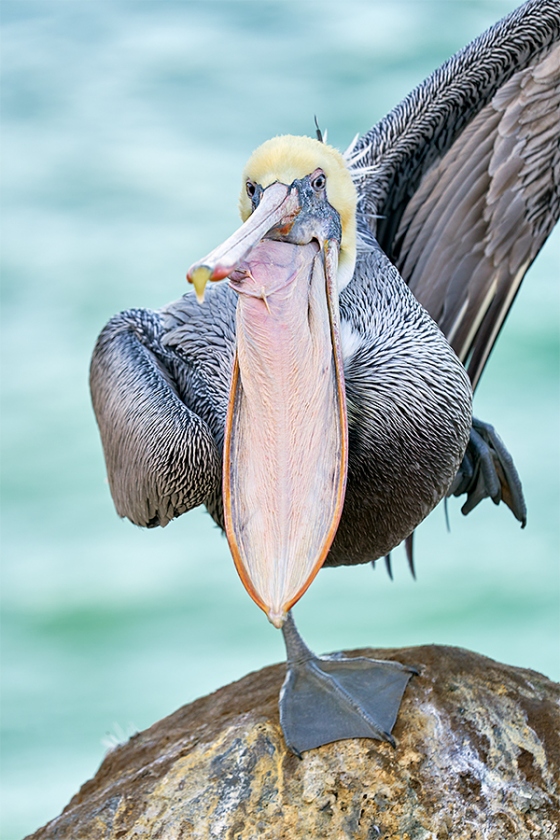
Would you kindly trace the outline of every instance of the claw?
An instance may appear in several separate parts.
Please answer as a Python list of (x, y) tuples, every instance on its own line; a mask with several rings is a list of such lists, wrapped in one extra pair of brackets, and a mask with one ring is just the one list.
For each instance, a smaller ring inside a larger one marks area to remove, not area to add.
[(471, 428), (470, 439), (478, 454), (480, 470), (487, 493), (495, 504), (499, 504), (501, 500), (501, 486), (497, 475), (491, 450), (483, 438), (474, 426)]

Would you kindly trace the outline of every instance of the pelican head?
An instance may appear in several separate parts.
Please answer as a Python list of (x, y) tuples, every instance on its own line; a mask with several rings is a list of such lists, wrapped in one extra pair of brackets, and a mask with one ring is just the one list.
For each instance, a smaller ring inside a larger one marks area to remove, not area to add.
[(236, 315), (236, 356), (231, 387), (224, 445), (224, 516), (226, 532), (237, 569), (248, 592), (276, 626), (281, 627), (291, 606), (300, 598), (323, 563), (335, 535), (342, 510), (347, 470), (347, 422), (338, 319), (338, 295), (353, 275), (356, 253), (356, 191), (342, 155), (335, 149), (308, 137), (283, 136), (267, 141), (253, 153), (244, 171), (240, 207), (243, 224), (232, 236), (189, 269), (188, 277), (201, 301), (207, 282), (226, 279), (239, 296)]
[[(326, 202), (339, 215), (341, 234), (337, 282), (338, 290), (342, 290), (352, 277), (356, 258), (356, 214), (357, 196), (356, 189), (342, 155), (338, 150), (317, 140), (303, 136), (284, 135), (268, 140), (253, 153), (244, 170), (239, 205), (241, 218), (245, 222), (257, 207), (263, 191), (276, 182), (287, 185), (299, 182), (309, 184), (307, 213), (312, 212), (312, 200), (315, 201), (316, 212), (320, 212), (321, 202)], [(316, 189), (318, 179), (323, 188)]]
[[(304, 244), (321, 235), (327, 239), (331, 236), (338, 241), (337, 287), (340, 292), (352, 277), (356, 258), (356, 218), (357, 192), (343, 157), (337, 149), (312, 138), (303, 136), (284, 135), (270, 139), (255, 150), (244, 169), (239, 205), (241, 218), (245, 224), (220, 246), (190, 268), (186, 278), (194, 285), (198, 298), (202, 303), (206, 282), (222, 280), (230, 274), (235, 265), (260, 238), (279, 238), (299, 244)], [(321, 219), (332, 223), (320, 225)]]

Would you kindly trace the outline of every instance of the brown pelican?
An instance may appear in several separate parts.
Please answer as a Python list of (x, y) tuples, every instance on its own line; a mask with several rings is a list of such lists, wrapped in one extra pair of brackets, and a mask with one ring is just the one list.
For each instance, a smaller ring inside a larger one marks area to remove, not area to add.
[[(465, 514), (485, 497), (505, 502), (524, 525), (526, 507), (512, 459), (491, 426), (471, 418), (471, 397), (524, 275), (559, 215), (560, 11), (556, 0), (531, 0), (450, 59), (343, 155), (318, 139), (284, 136), (268, 141), (253, 154), (242, 177), (241, 228), (188, 271), (196, 290), (157, 312), (132, 309), (113, 318), (101, 333), (92, 359), (91, 388), (117, 513), (147, 528), (162, 524), (202, 503), (226, 532), (240, 577), (252, 598), (285, 634), (289, 668), (279, 704), (287, 744), (297, 753), (340, 738), (364, 736), (388, 740), (411, 669), (394, 663), (314, 657), (297, 634), (290, 612), (322, 565), (358, 564), (388, 555), (448, 493), (466, 494)], [(227, 281), (207, 288), (203, 305), (198, 305), (208, 281)]]

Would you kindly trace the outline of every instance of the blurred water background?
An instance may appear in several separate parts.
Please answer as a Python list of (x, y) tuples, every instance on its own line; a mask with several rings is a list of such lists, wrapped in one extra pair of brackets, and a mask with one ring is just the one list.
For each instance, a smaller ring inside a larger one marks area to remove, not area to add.
[[(87, 386), (88, 361), (97, 333), (113, 313), (132, 306), (158, 307), (185, 292), (185, 268), (225, 238), (238, 224), (236, 205), (242, 167), (253, 148), (275, 133), (312, 133), (315, 113), (333, 144), (345, 149), (356, 132), (364, 132), (443, 60), (517, 5), (509, 0), (351, 0), (332, 2), (173, 2), (169, 0), (2, 0), (3, 36), (3, 512), (2, 712), (4, 840), (15, 840), (57, 814), (82, 782), (94, 773), (109, 742), (146, 727), (183, 704), (284, 656), (282, 640), (240, 586), (224, 538), (200, 509), (159, 530), (146, 532), (118, 519), (112, 507)], [(558, 274), (559, 236), (555, 235), (530, 272), (477, 393), (476, 414), (495, 423), (514, 455), (528, 496), (529, 524), (523, 532), (507, 510), (486, 503), (465, 520), (455, 499), (450, 505), (452, 534), (446, 534), (443, 510), (438, 508), (417, 533), (418, 582), (411, 580), (401, 549), (394, 554), (395, 582), (370, 567), (323, 571), (295, 611), (307, 642), (319, 652), (361, 646), (398, 646), (433, 642), (463, 646), (558, 678), (558, 466)]]

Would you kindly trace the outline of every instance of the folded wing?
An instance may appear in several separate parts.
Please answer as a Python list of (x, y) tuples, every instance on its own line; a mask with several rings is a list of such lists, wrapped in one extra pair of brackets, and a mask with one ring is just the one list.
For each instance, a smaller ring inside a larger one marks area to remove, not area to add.
[(118, 513), (138, 525), (150, 527), (165, 524), (189, 509), (220, 497), (221, 460), (216, 443), (206, 422), (181, 399), (177, 377), (170, 362), (172, 356), (161, 343), (162, 329), (159, 313), (142, 310), (130, 310), (112, 318), (100, 335), (93, 354), (90, 379), (92, 399), (102, 440), (111, 492)]

